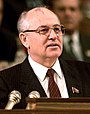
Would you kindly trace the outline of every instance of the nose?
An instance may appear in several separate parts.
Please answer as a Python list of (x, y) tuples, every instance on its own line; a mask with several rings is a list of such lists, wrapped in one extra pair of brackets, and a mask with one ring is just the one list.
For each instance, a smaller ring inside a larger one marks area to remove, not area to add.
[(70, 9), (66, 9), (65, 12), (66, 15), (68, 16), (72, 14)]
[(56, 39), (58, 37), (58, 33), (57, 35), (54, 30), (51, 28), (48, 36), (49, 39)]

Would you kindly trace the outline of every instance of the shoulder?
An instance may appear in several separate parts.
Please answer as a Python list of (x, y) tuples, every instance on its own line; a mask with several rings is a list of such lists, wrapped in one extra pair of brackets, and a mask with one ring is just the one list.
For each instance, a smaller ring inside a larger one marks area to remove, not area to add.
[(90, 36), (85, 34), (80, 33), (79, 35), (80, 37), (80, 41), (84, 43), (90, 43)]
[(64, 60), (60, 59), (61, 65), (64, 70), (68, 69), (70, 72), (76, 72), (74, 71), (78, 72), (78, 73), (83, 75), (84, 74), (85, 74), (90, 77), (90, 63), (83, 61), (69, 60)]
[(17, 64), (19, 65), (16, 65), (12, 67), (5, 69), (1, 71), (0, 72), (0, 78), (7, 80), (9, 80), (11, 77), (13, 80), (13, 76), (14, 78), (17, 77), (18, 73), (19, 73), (21, 68), (21, 64)]
[(21, 74), (23, 70), (25, 65), (27, 66), (28, 62), (28, 60), (26, 58), (23, 62), (8, 68), (1, 71), (0, 72), (0, 79), (1, 77), (4, 78), (9, 78), (13, 77), (11, 78), (15, 77), (13, 78), (18, 77), (18, 74), (20, 78), (20, 74)]
[(82, 85), (87, 87), (84, 88), (90, 88), (90, 63), (85, 62), (83, 61), (79, 61), (65, 60), (66, 61), (61, 61), (61, 65), (62, 71), (63, 73), (67, 80), (68, 79), (70, 82), (72, 78), (73, 79), (78, 80), (78, 83), (82, 82), (80, 83), (84, 84)]
[(66, 64), (73, 67), (74, 68), (78, 69), (82, 69), (86, 70), (86, 71), (90, 69), (90, 63), (83, 61), (71, 60), (65, 60)]

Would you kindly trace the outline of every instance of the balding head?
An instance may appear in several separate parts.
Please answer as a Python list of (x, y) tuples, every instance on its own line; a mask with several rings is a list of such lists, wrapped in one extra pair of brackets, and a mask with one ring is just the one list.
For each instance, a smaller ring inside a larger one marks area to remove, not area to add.
[(28, 11), (24, 11), (21, 15), (18, 21), (17, 27), (19, 32), (21, 32), (25, 30), (30, 28), (31, 27), (35, 26), (35, 25), (39, 26), (41, 24), (45, 24), (44, 22), (45, 18), (48, 22), (48, 18), (49, 20), (51, 18), (52, 20), (52, 18), (58, 21), (59, 24), (60, 22), (57, 17), (56, 14), (55, 14), (51, 11), (48, 9), (44, 7), (37, 7), (33, 9)]
[(48, 9), (44, 7), (37, 7), (33, 9), (26, 12), (23, 12), (20, 17), (18, 21), (18, 23), (19, 37), (22, 43), (27, 49), (28, 54), (32, 57), (31, 58), (40, 64), (41, 64), (48, 67), (52, 66), (57, 59), (60, 55), (62, 52), (63, 45), (62, 36), (63, 34), (62, 27), (58, 18), (53, 12)]

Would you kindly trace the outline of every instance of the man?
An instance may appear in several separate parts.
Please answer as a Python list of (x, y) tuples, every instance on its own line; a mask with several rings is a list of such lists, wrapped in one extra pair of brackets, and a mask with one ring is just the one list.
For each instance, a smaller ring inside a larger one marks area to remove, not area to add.
[(79, 31), (80, 22), (81, 22), (83, 17), (82, 13), (81, 9), (82, 11), (82, 5), (80, 1), (81, 0), (49, 0), (50, 4), (50, 8), (56, 13), (59, 18), (61, 22), (65, 27), (66, 29), (66, 33), (64, 37), (63, 36), (64, 42), (64, 49), (63, 51), (62, 58), (66, 59), (70, 59), (77, 60), (86, 61), (90, 62), (90, 37), (85, 35)]
[[(26, 97), (33, 91), (37, 91), (40, 95), (40, 97), (59, 97), (63, 98), (76, 97), (90, 97), (90, 64), (88, 63), (82, 62), (64, 61), (57, 58), (61, 56), (63, 48), (63, 39), (62, 39), (64, 32), (64, 26), (61, 26), (61, 24), (59, 20), (55, 14), (51, 11), (48, 9), (44, 7), (38, 7), (29, 11), (23, 12), (20, 17), (18, 21), (18, 25), (17, 25), (19, 33), (19, 37), (23, 45), (27, 48), (28, 56), (23, 63), (17, 65), (13, 67), (0, 72), (0, 108), (4, 108), (6, 106), (8, 99), (8, 95), (9, 95), (11, 91), (16, 90), (20, 92), (21, 94), (21, 98), (20, 103), (16, 104), (14, 108), (25, 108), (27, 104), (26, 101)], [(51, 88), (53, 92), (53, 88), (54, 87), (50, 88), (49, 84), (52, 85), (50, 82), (49, 75), (50, 74), (48, 69), (51, 69), (51, 67), (54, 71), (54, 79), (52, 83), (55, 82), (53, 86), (55, 87), (54, 92), (55, 93), (51, 93)], [(58, 89), (56, 94), (55, 95), (56, 88)]]

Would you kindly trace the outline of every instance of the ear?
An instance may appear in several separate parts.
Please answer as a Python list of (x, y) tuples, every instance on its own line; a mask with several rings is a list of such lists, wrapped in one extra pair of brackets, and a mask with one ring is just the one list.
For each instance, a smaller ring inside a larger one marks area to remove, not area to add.
[(29, 47), (28, 40), (28, 36), (27, 38), (25, 33), (20, 33), (19, 36), (21, 43), (27, 48)]

